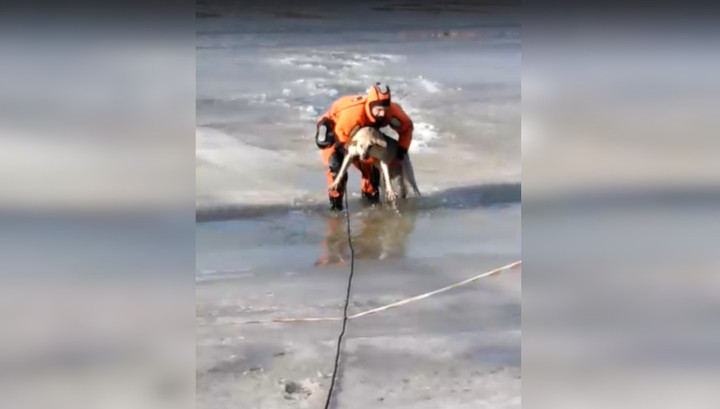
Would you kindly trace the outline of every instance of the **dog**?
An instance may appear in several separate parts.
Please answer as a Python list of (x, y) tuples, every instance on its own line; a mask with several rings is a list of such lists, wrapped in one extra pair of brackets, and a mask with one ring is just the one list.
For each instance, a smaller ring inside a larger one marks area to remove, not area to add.
[(415, 177), (409, 154), (406, 154), (399, 168), (390, 166), (397, 156), (398, 142), (374, 127), (362, 127), (354, 134), (347, 148), (347, 154), (335, 179), (329, 190), (337, 189), (346, 173), (351, 162), (356, 159), (365, 160), (373, 157), (377, 160), (374, 165), (380, 169), (382, 176), (383, 187), (388, 202), (394, 202), (398, 199), (393, 189), (392, 179), (399, 179), (401, 191), (401, 197), (405, 198), (407, 194), (406, 181), (410, 184), (415, 194), (421, 196)]

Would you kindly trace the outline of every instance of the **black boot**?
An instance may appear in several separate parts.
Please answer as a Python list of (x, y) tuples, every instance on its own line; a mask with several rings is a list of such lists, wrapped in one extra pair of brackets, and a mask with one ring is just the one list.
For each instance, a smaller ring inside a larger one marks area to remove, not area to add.
[(335, 197), (329, 196), (330, 208), (331, 211), (342, 211), (344, 207), (343, 204), (343, 197), (341, 196)]
[(371, 204), (378, 204), (379, 202), (379, 191), (376, 190), (376, 192), (371, 194), (372, 193), (362, 192), (362, 196), (365, 200)]

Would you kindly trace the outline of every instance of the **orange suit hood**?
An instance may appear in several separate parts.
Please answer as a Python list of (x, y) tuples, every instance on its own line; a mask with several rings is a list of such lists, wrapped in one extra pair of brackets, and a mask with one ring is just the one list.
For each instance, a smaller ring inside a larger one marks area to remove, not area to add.
[[(371, 111), (373, 106), (380, 105), (389, 108), (391, 103), (391, 95), (389, 87), (378, 82), (370, 89), (365, 102), (365, 112), (369, 121), (374, 124), (379, 121), (373, 116)], [(389, 109), (385, 111), (387, 116)]]

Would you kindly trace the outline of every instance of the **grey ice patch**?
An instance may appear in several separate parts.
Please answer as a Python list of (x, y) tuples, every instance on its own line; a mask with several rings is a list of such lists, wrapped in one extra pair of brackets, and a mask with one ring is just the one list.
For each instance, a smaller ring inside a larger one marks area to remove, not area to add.
[(308, 398), (320, 390), (319, 385), (317, 382), (307, 379), (300, 382), (289, 380), (281, 380), (279, 383), (282, 389), (283, 397), (287, 400), (303, 400)]

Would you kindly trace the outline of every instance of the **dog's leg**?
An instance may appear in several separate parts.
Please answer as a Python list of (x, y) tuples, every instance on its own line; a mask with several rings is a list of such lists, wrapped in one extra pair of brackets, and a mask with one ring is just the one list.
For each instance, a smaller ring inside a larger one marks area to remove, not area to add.
[(401, 167), (398, 173), (398, 178), (400, 183), (401, 191), (401, 198), (405, 199), (407, 196), (407, 190), (405, 174), (404, 169), (404, 164), (401, 164)]
[[(380, 188), (383, 193), (387, 192), (388, 187), (384, 176), (383, 175), (380, 179)], [(382, 173), (382, 168), (379, 164), (375, 164), (375, 165)]]
[(348, 152), (343, 161), (341, 168), (338, 173), (333, 183), (328, 190), (332, 191), (337, 189), (343, 178), (344, 177), (351, 162), (357, 155), (353, 152)]
[(394, 202), (397, 198), (393, 189), (392, 184), (390, 177), (389, 167), (386, 163), (381, 161), (380, 164), (385, 182), (386, 188), (385, 190), (386, 192), (387, 201)]
[(407, 195), (407, 189), (405, 184), (404, 173), (402, 163), (399, 163), (397, 167), (390, 167), (390, 178), (396, 186), (400, 188), (399, 197), (404, 199)]
[(411, 161), (409, 155), (406, 155), (402, 162), (404, 178), (409, 182), (414, 191), (415, 195), (421, 196), (415, 177), (414, 172)]

